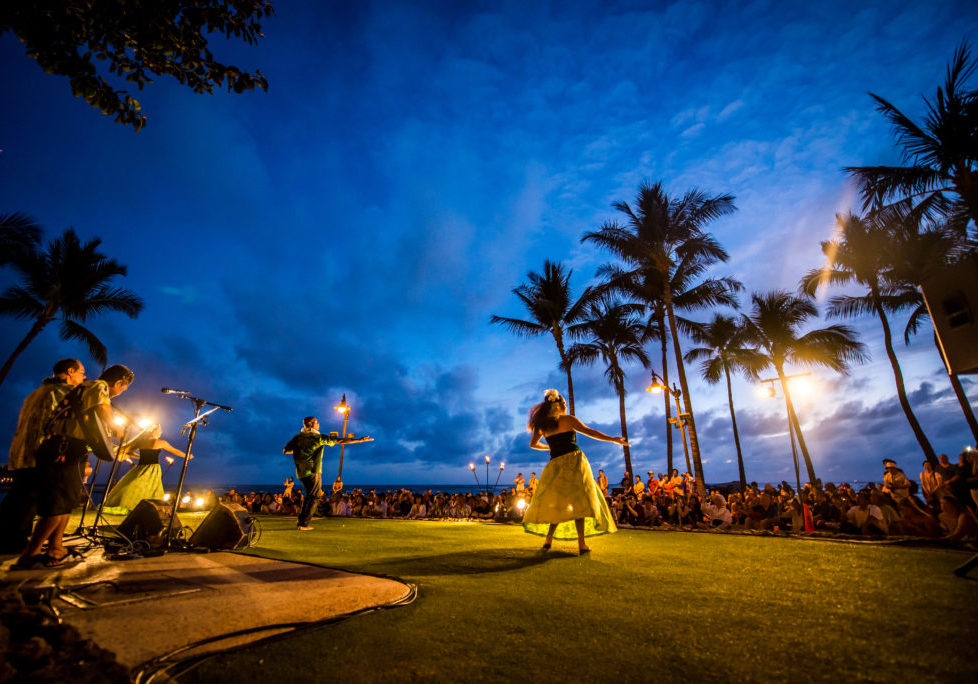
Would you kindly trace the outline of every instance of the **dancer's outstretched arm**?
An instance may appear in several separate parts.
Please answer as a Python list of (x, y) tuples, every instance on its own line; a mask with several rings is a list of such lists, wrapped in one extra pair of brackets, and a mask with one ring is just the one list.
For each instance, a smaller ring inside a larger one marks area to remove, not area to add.
[(601, 441), (611, 442), (619, 444), (623, 446), (628, 446), (628, 442), (622, 437), (614, 437), (589, 427), (580, 421), (576, 416), (569, 415), (565, 418), (570, 422), (573, 429), (578, 432), (594, 439)]

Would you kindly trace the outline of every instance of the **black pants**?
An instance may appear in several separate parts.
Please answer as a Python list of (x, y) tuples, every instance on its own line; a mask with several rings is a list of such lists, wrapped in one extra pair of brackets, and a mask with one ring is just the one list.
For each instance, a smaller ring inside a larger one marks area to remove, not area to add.
[(31, 535), (34, 520), (38, 507), (39, 474), (37, 468), (20, 468), (12, 471), (13, 480), (10, 489), (0, 504), (0, 552), (13, 553), (20, 552), (26, 547)]
[(297, 526), (307, 526), (311, 519), (315, 511), (322, 493), (321, 476), (318, 472), (310, 476), (299, 478), (305, 490), (305, 495), (301, 509), (298, 518)]
[(43, 442), (36, 453), (37, 468), (39, 475), (38, 513), (45, 518), (71, 513), (81, 500), (83, 491), (84, 464), (87, 459), (88, 447), (83, 440), (67, 437), (51, 437)]

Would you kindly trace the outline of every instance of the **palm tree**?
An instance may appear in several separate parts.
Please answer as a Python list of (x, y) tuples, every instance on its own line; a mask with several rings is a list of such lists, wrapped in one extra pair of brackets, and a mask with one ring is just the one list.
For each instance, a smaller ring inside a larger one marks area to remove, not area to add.
[(561, 264), (545, 260), (542, 275), (532, 271), (527, 274), (528, 283), (521, 284), (512, 290), (526, 308), (533, 320), (525, 320), (491, 315), (491, 322), (502, 325), (519, 337), (529, 337), (549, 333), (553, 336), (561, 360), (560, 365), (567, 377), (569, 412), (574, 415), (574, 394), (570, 360), (564, 346), (565, 331), (567, 327), (582, 319), (587, 305), (594, 300), (597, 294), (593, 288), (588, 287), (576, 301), (572, 301), (569, 284), (572, 269), (565, 270)]
[[(613, 304), (599, 302), (588, 305), (586, 320), (571, 327), (569, 333), (576, 338), (590, 338), (586, 341), (575, 343), (568, 352), (573, 361), (589, 366), (600, 357), (606, 365), (605, 375), (614, 388), (619, 399), (619, 407), (622, 435), (627, 441), (628, 435), (625, 408), (625, 373), (621, 366), (622, 362), (637, 361), (647, 368), (649, 360), (643, 348), (649, 330), (636, 314), (640, 307), (633, 304)], [(633, 475), (629, 446), (624, 446), (625, 469), (631, 479)]]
[(855, 333), (849, 326), (833, 325), (799, 335), (798, 329), (810, 318), (817, 316), (817, 309), (810, 300), (796, 297), (785, 291), (774, 291), (764, 294), (752, 294), (752, 315), (742, 317), (748, 341), (757, 345), (762, 368), (772, 367), (777, 374), (785, 399), (789, 422), (798, 440), (805, 462), (810, 483), (814, 483), (816, 479), (813, 466), (791, 398), (785, 372), (785, 365), (824, 366), (844, 374), (848, 372), (848, 362), (867, 359), (864, 345), (857, 341)]
[[(643, 303), (646, 309), (646, 339), (659, 341), (662, 369), (662, 381), (667, 387), (669, 380), (668, 348), (669, 336), (667, 330), (664, 306), (661, 295), (662, 290), (661, 279), (657, 271), (649, 269), (626, 271), (616, 264), (606, 264), (598, 268), (597, 276), (604, 279), (605, 283), (597, 288), (602, 292), (614, 293), (623, 295), (633, 301)], [(670, 421), (672, 408), (669, 393), (663, 392), (667, 462), (667, 472), (671, 473), (673, 466), (673, 426)]]
[(21, 283), (10, 287), (0, 295), (0, 313), (34, 320), (31, 328), (0, 370), (0, 384), (5, 379), (16, 359), (41, 331), (54, 320), (60, 320), (60, 337), (64, 340), (77, 340), (86, 343), (93, 358), (101, 365), (106, 364), (107, 354), (104, 344), (81, 323), (106, 311), (118, 311), (135, 318), (142, 308), (142, 300), (128, 290), (109, 287), (108, 283), (116, 276), (126, 276), (127, 268), (97, 251), (101, 241), (96, 238), (82, 245), (73, 229), (68, 229), (60, 237), (53, 240), (44, 251), (25, 243), (23, 248), (8, 256), (8, 264), (21, 276)]
[[(701, 457), (679, 337), (680, 325), (675, 311), (681, 305), (680, 292), (674, 290), (673, 285), (677, 276), (691, 280), (701, 275), (710, 266), (729, 257), (713, 237), (702, 230), (706, 224), (735, 210), (732, 195), (710, 197), (698, 189), (691, 190), (678, 199), (672, 199), (665, 193), (660, 183), (652, 184), (644, 183), (640, 188), (634, 209), (624, 202), (616, 202), (613, 206), (627, 216), (625, 226), (612, 222), (605, 223), (599, 231), (586, 233), (581, 241), (592, 241), (608, 249), (633, 269), (648, 269), (660, 274), (662, 285), (661, 297), (672, 342), (687, 420), (692, 455), (698, 491), (704, 497), (706, 493)], [(727, 291), (721, 279), (703, 287), (700, 293), (708, 295), (705, 301), (716, 301), (717, 295)]]
[(567, 399), (572, 416), (574, 412), (574, 381), (571, 375), (571, 362), (564, 347), (564, 335), (567, 327), (582, 319), (585, 309), (590, 302), (594, 301), (598, 293), (591, 287), (586, 288), (577, 301), (572, 301), (570, 290), (571, 269), (564, 271), (563, 265), (548, 260), (543, 262), (543, 275), (532, 271), (526, 274), (527, 282), (513, 288), (513, 292), (523, 304), (533, 320), (528, 321), (492, 315), (491, 322), (505, 326), (511, 332), (521, 337), (532, 337), (550, 332), (557, 344), (557, 352), (560, 356), (560, 366), (567, 375)]
[(865, 208), (877, 207), (894, 200), (908, 207), (919, 207), (929, 215), (944, 217), (964, 236), (967, 232), (968, 221), (978, 224), (978, 147), (974, 144), (978, 131), (978, 90), (970, 89), (964, 84), (974, 72), (977, 63), (971, 58), (968, 43), (964, 40), (956, 50), (948, 67), (943, 88), (938, 86), (934, 101), (925, 100), (929, 112), (919, 125), (885, 99), (873, 93), (869, 94), (877, 103), (877, 109), (892, 123), (898, 142), (903, 150), (906, 166), (847, 167), (846, 171), (857, 177), (861, 184)]
[(758, 370), (762, 365), (762, 361), (757, 351), (749, 346), (747, 341), (748, 335), (743, 323), (732, 317), (716, 314), (710, 323), (696, 325), (689, 330), (689, 334), (692, 339), (703, 346), (692, 349), (685, 355), (685, 361), (701, 360), (701, 375), (709, 384), (717, 384), (723, 376), (726, 381), (729, 407), (738, 462), (739, 477), (742, 491), (746, 490), (747, 483), (732, 394), (731, 373), (738, 372), (749, 378), (756, 379)]
[(839, 231), (833, 240), (821, 242), (821, 247), (828, 261), (824, 268), (813, 269), (803, 277), (800, 283), (800, 291), (812, 298), (819, 289), (830, 285), (845, 286), (856, 282), (868, 291), (862, 295), (838, 295), (831, 298), (827, 312), (830, 317), (853, 317), (869, 313), (878, 316), (883, 329), (884, 345), (895, 380), (898, 399), (917, 441), (928, 460), (936, 463), (936, 454), (913, 411), (908, 399), (902, 371), (893, 346), (891, 329), (887, 314), (907, 307), (908, 302), (888, 280), (887, 254), (892, 238), (891, 232), (880, 218), (887, 215), (892, 216), (893, 212), (886, 212), (865, 219), (852, 214), (836, 217)]

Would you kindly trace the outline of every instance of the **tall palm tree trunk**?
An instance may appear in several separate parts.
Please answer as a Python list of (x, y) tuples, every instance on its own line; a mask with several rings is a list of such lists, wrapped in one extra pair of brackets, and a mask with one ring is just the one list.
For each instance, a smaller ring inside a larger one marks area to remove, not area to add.
[(922, 449), (927, 460), (936, 467), (938, 463), (936, 454), (920, 425), (910, 405), (905, 388), (902, 372), (892, 344), (891, 332), (888, 320), (880, 303), (880, 297), (874, 284), (871, 289), (873, 305), (880, 319), (883, 328), (885, 349), (894, 375), (899, 402), (919, 444)]
[(681, 349), (671, 297), (671, 290), (666, 286), (664, 293), (665, 306), (676, 359), (676, 364), (683, 396), (683, 400), (686, 413), (686, 422), (689, 434), (690, 447), (697, 486), (697, 491), (700, 496), (706, 496), (706, 491), (701, 457), (689, 393), (688, 384), (684, 368)]
[(783, 368), (777, 367), (777, 372), (785, 399), (790, 424), (794, 427), (794, 432), (804, 459), (809, 481), (814, 487), (817, 478), (814, 469), (803, 435), (800, 424), (791, 399), (788, 387), (787, 380), (784, 375)]
[(739, 478), (742, 492), (746, 490), (746, 477), (738, 431), (732, 395), (732, 388), (729, 370), (725, 365), (724, 370), (726, 378), (728, 393), (728, 400), (738, 461)]
[(949, 378), (953, 389), (961, 407), (972, 433), (976, 445), (978, 445), (978, 422), (973, 411), (969, 400), (956, 374), (950, 374)]
[[(627, 427), (625, 409), (625, 392), (624, 387), (616, 383), (616, 390), (619, 400), (620, 421), (622, 434), (626, 441), (628, 440)], [(628, 446), (623, 446), (623, 449), (626, 471), (631, 482), (635, 481), (630, 456), (630, 450)]]
[[(963, 413), (971, 431), (976, 445), (978, 445), (978, 421), (976, 418), (970, 402), (956, 374), (950, 373), (949, 379)], [(935, 346), (942, 359), (944, 359), (944, 354), (935, 331), (933, 339)]]
[[(663, 391), (663, 395), (665, 414), (665, 423), (667, 454), (667, 473), (670, 477), (673, 469), (673, 439), (672, 424), (670, 423), (671, 413), (671, 403), (668, 391)], [(662, 382), (668, 389), (669, 383), (668, 360), (668, 338), (666, 334), (666, 323), (664, 313), (660, 308), (657, 314), (660, 332), (662, 367)]]
[(2, 384), (12, 367), (18, 356), (23, 352), (46, 325), (48, 321), (41, 319), (37, 319), (23, 340), (19, 343), (0, 370), (0, 384)]
[(571, 365), (564, 348), (562, 336), (555, 326), (553, 329), (553, 336), (557, 345), (559, 354), (561, 359), (561, 365), (564, 369), (567, 377), (568, 393), (568, 399), (569, 415), (575, 415), (574, 402), (574, 395), (571, 368)]

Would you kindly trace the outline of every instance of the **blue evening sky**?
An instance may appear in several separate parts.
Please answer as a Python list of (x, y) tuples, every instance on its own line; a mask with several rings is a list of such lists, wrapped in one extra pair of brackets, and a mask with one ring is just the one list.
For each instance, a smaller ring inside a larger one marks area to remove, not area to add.
[[(672, 194), (694, 188), (735, 195), (739, 211), (711, 226), (732, 257), (714, 273), (736, 276), (749, 292), (795, 287), (802, 273), (823, 263), (818, 241), (831, 237), (835, 213), (859, 208), (842, 166), (899, 162), (889, 128), (866, 93), (872, 90), (918, 118), (959, 41), (978, 36), (978, 9), (972, 2), (758, 2), (280, 2), (258, 46), (215, 45), (218, 57), (268, 76), (268, 93), (196, 95), (164, 77), (137, 95), (150, 122), (138, 135), (71, 96), (66, 78), (45, 75), (10, 34), (0, 37), (0, 212), (26, 211), (54, 235), (71, 226), (130, 268), (118, 283), (144, 296), (147, 307), (136, 321), (114, 314), (90, 321), (115, 362), (133, 367), (137, 381), (118, 403), (162, 420), (165, 438), (180, 445), (179, 425), (190, 417), (187, 402), (159, 394), (162, 386), (178, 387), (235, 407), (201, 431), (190, 482), (280, 482), (292, 469), (281, 449), (307, 413), (318, 415), (327, 429), (340, 429), (334, 406), (344, 392), (353, 408), (349, 430), (377, 440), (347, 449), (343, 480), (349, 483), (474, 483), (466, 464), (486, 456), (506, 464), (503, 480), (542, 469), (547, 454), (528, 450), (525, 415), (547, 387), (566, 388), (551, 337), (522, 340), (489, 323), (490, 314), (524, 317), (510, 290), (550, 258), (573, 268), (572, 287), (579, 293), (609, 257), (579, 238), (617, 215), (610, 203), (633, 199), (642, 180), (662, 181)], [(899, 406), (876, 322), (856, 321), (873, 358), (846, 377), (817, 369), (815, 394), (798, 407), (818, 475), (827, 480), (881, 478), (881, 457), (890, 456), (915, 477), (922, 457)], [(933, 347), (929, 326), (899, 352), (913, 406), (937, 450), (955, 454), (971, 438)], [(794, 480), (782, 401), (757, 400), (752, 386), (738, 378), (734, 388), (749, 480)], [(737, 479), (725, 388), (695, 380), (691, 388), (708, 482)], [(21, 356), (1, 390), (0, 442), (10, 439), (20, 401), (62, 356), (79, 355), (95, 374), (84, 348), (59, 341), (53, 325)], [(629, 367), (627, 408), (636, 472), (665, 469), (662, 401), (646, 393), (647, 371)], [(619, 435), (617, 400), (600, 367), (575, 370), (578, 416), (602, 430)], [(593, 466), (618, 479), (624, 467), (619, 446), (582, 440)], [(29, 322), (6, 318), (0, 329), (0, 353), (7, 355), (27, 331)], [(326, 478), (335, 478), (338, 451), (327, 453)]]

